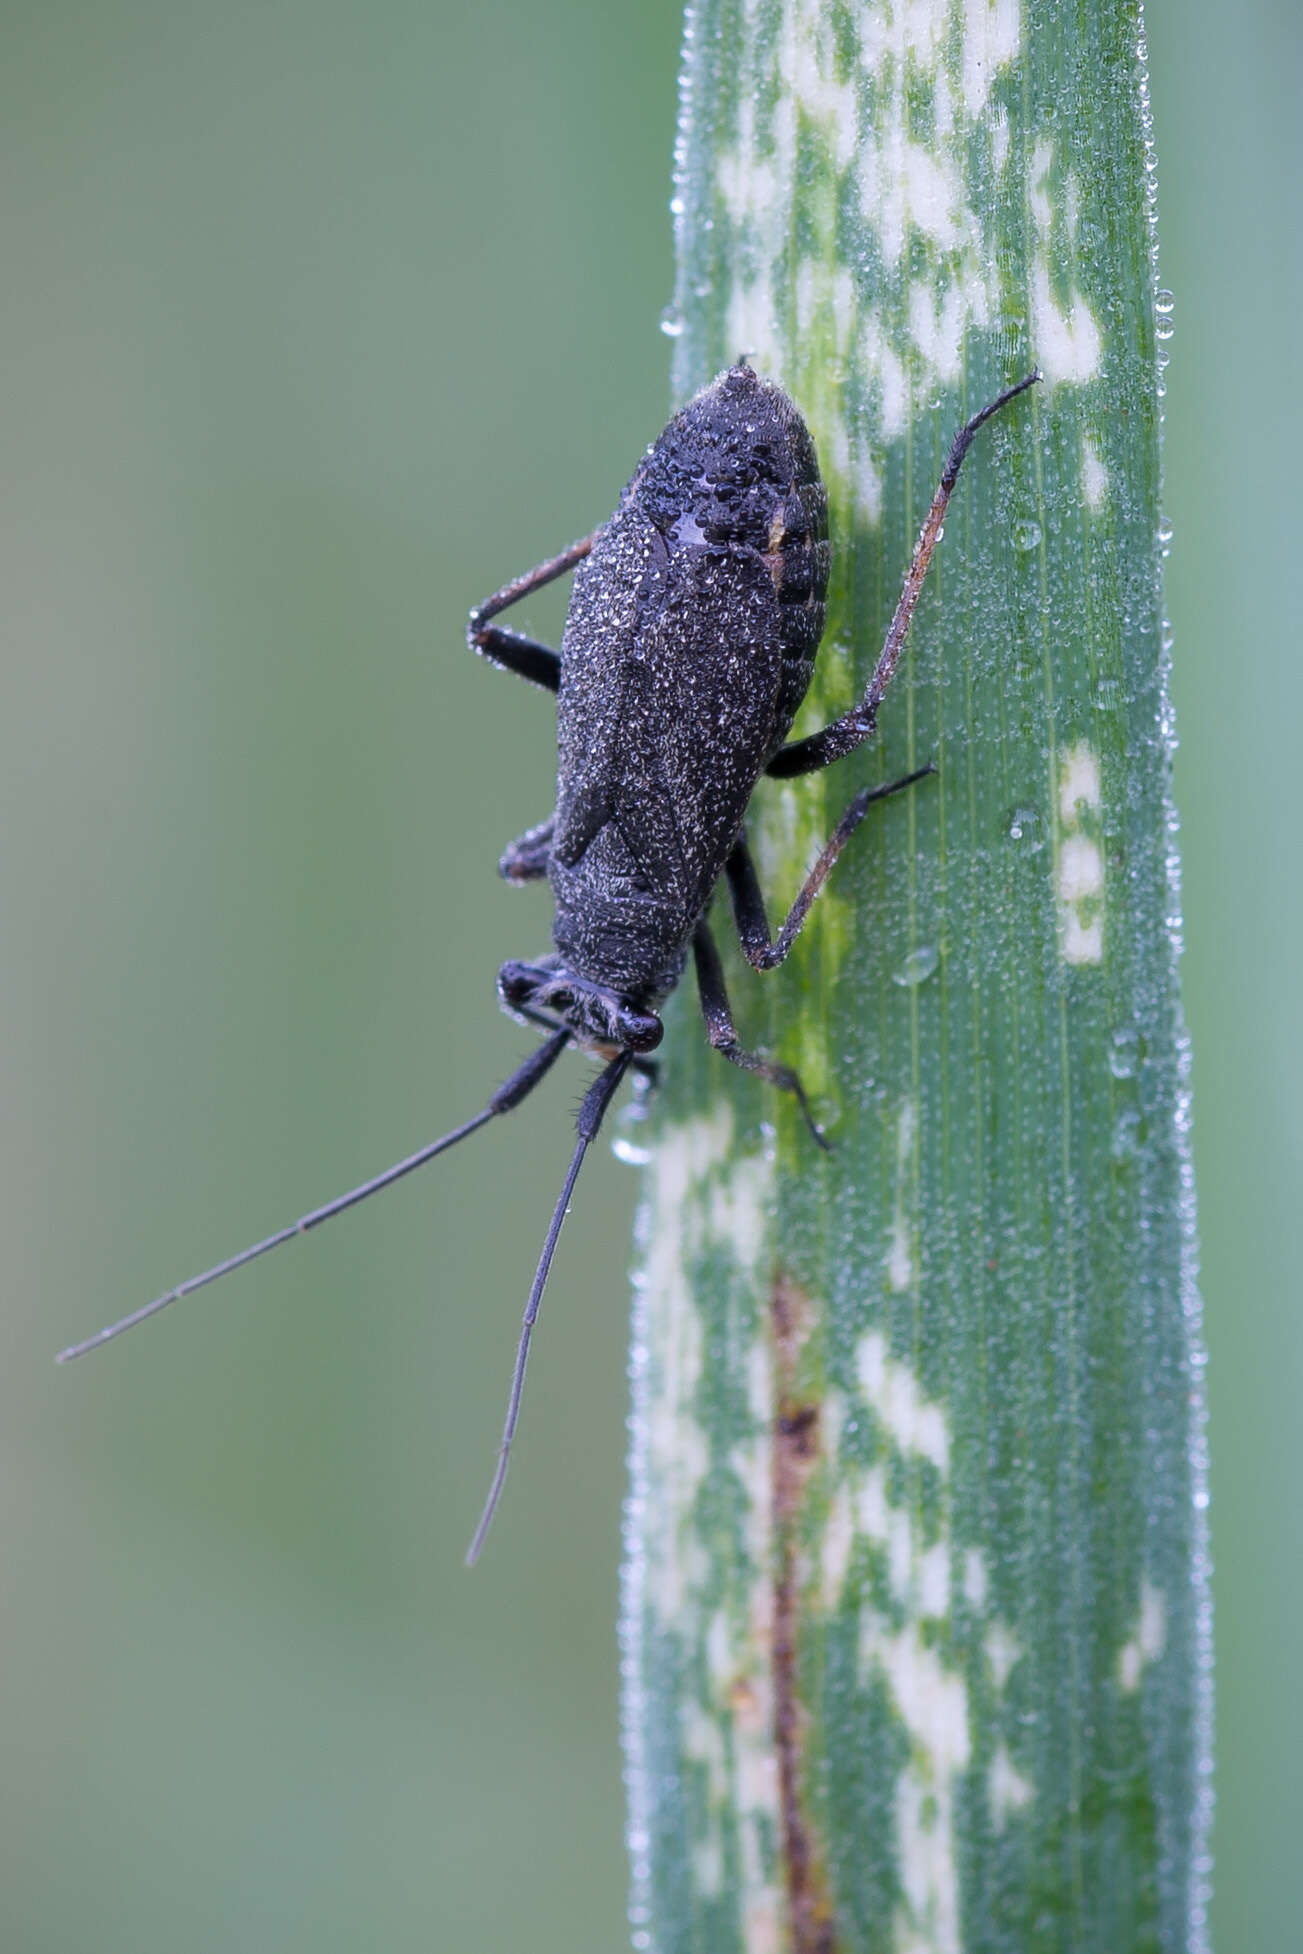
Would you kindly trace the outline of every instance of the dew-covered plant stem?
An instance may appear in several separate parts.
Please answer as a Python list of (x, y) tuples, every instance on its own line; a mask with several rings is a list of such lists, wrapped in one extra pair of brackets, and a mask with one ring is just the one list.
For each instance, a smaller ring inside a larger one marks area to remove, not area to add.
[(1196, 1954), (1206, 1943), (1207, 1623), (1200, 1375), (1184, 1044), (1175, 979), (1179, 924), (1161, 566), (1159, 427), (1169, 300), (1156, 287), (1145, 59), (1136, 0), (702, 1), (688, 16), (676, 185), (675, 397), (682, 399), (742, 352), (792, 393), (814, 432), (830, 497), (835, 552), (828, 631), (798, 737), (841, 711), (863, 690), (955, 426), (1034, 363), (1046, 382), (982, 431), (969, 456), (875, 743), (821, 775), (760, 787), (748, 826), (772, 912), (780, 916), (853, 792), (935, 762), (937, 774), (876, 808), (839, 864), (788, 964), (762, 979), (735, 958), (728, 973), (742, 1036), (799, 1068), (835, 1148), (820, 1156), (792, 1106), (707, 1051), (688, 983), (673, 1001), (641, 1226), (625, 1608), (626, 1714), (635, 1945), (667, 1954)]

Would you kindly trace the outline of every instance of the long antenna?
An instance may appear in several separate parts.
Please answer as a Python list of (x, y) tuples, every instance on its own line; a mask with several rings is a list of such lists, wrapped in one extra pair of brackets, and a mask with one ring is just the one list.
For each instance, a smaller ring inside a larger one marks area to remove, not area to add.
[(626, 1050), (613, 1059), (590, 1087), (582, 1103), (577, 1120), (578, 1141), (554, 1212), (526, 1305), (514, 1367), (503, 1434), (496, 1465), (486, 1502), (465, 1557), (465, 1564), (473, 1567), (485, 1543), (504, 1485), (519, 1414), (531, 1337), (562, 1225), (587, 1150), (598, 1131), (609, 1103), (633, 1056)]
[(495, 1117), (516, 1107), (544, 1077), (571, 1039), (568, 1029), (555, 1030), (495, 1092), (484, 1109), (470, 1120), (363, 1183), (267, 1237), (188, 1280), (84, 1340), (60, 1351), (55, 1362), (65, 1363), (90, 1352), (140, 1324), (174, 1302), (202, 1288), (350, 1208), (397, 1181), (473, 1133)]

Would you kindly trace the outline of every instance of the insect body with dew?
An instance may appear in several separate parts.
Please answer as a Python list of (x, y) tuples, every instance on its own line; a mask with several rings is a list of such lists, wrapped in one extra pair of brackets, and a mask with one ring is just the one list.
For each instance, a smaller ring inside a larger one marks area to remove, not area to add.
[[(663, 1029), (658, 1012), (692, 957), (709, 1042), (725, 1058), (795, 1096), (816, 1142), (826, 1145), (794, 1071), (739, 1044), (706, 909), (721, 877), (727, 882), (742, 950), (756, 970), (770, 970), (786, 958), (825, 879), (871, 804), (932, 772), (930, 767), (853, 797), (774, 936), (742, 824), (759, 776), (790, 778), (829, 766), (868, 740), (900, 655), (962, 461), (978, 428), (1040, 377), (1035, 371), (1002, 393), (958, 430), (912, 557), (882, 650), (863, 698), (821, 730), (792, 743), (786, 737), (808, 687), (823, 630), (830, 563), (826, 500), (812, 440), (793, 401), (741, 361), (696, 395), (648, 449), (611, 518), (599, 529), (501, 590), (470, 614), (468, 642), (489, 661), (557, 694), (558, 778), (554, 814), (507, 847), (499, 868), (508, 881), (549, 880), (555, 905), (552, 952), (534, 963), (507, 962), (497, 980), (503, 1006), (547, 1035), (475, 1117), (364, 1183), (60, 1353), (60, 1362), (87, 1353), (167, 1306), (388, 1186), (524, 1100), (570, 1045), (604, 1059), (578, 1110), (576, 1144), (526, 1303), (497, 1468), (466, 1559), (477, 1559), (505, 1481), (533, 1328), (564, 1217), (584, 1158), (616, 1090), (629, 1068), (651, 1076)], [(574, 582), (560, 653), (492, 621), (514, 603), (573, 569)]]

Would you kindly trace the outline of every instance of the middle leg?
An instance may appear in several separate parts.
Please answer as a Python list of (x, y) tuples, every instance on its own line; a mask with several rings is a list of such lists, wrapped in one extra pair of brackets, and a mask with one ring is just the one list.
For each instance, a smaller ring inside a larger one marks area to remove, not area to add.
[(814, 1119), (800, 1077), (790, 1068), (744, 1049), (739, 1044), (733, 1023), (719, 954), (708, 925), (704, 921), (698, 924), (693, 937), (693, 952), (700, 999), (710, 1044), (732, 1063), (795, 1095), (807, 1124), (816, 1142), (825, 1150), (830, 1150), (829, 1143)]
[(739, 836), (724, 869), (728, 880), (739, 937), (746, 959), (758, 970), (772, 969), (785, 960), (836, 860), (865, 815), (870, 804), (903, 790), (937, 770), (930, 764), (893, 782), (856, 794), (802, 886), (776, 938), (771, 940), (765, 903), (744, 833)]
[(554, 813), (544, 822), (528, 830), (508, 845), (499, 861), (499, 873), (504, 879), (517, 884), (540, 879), (546, 876), (552, 849), (555, 821)]

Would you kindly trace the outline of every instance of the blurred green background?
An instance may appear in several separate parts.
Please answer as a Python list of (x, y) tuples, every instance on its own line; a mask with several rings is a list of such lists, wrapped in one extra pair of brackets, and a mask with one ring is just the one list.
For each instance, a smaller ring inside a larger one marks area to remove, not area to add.
[[(637, 1182), (603, 1147), (590, 1166), (549, 1298), (510, 1495), (479, 1571), (460, 1567), (496, 1442), (520, 1303), (561, 1170), (581, 1068), (424, 1176), (83, 1366), (56, 1372), (52, 1350), (466, 1117), (529, 1043), (493, 1006), (497, 962), (545, 946), (546, 895), (508, 891), (493, 874), (500, 845), (551, 807), (550, 703), (468, 657), (461, 640), (467, 606), (600, 518), (667, 409), (668, 183), (679, 29), (676, 5), (317, 3), (6, 7), (0, 97), (2, 595), (4, 1399), (0, 1411), (0, 1946), (7, 1954), (358, 1949), (604, 1954), (625, 1944), (615, 1636), (628, 1236)], [(1149, 14), (1166, 282), (1178, 295), (1167, 443), (1191, 1026), (1213, 1414), (1219, 1753), (1217, 1940), (1224, 1954), (1292, 1947), (1299, 1932), (1301, 1363), (1298, 760), (1303, 573), (1294, 478), (1303, 429), (1290, 356), (1303, 305), (1298, 237), (1300, 28), (1293, 0), (1157, 0)], [(559, 596), (529, 607), (544, 635), (559, 626)]]

